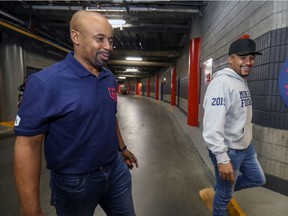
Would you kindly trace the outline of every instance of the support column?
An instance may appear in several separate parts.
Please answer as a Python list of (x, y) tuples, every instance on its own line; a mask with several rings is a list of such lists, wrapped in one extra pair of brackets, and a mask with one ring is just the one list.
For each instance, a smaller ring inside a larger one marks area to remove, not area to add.
[(190, 40), (189, 49), (189, 73), (188, 94), (188, 105), (187, 120), (187, 124), (193, 126), (198, 126), (199, 124), (198, 119), (199, 93), (199, 86), (200, 58), (200, 38), (195, 38)]
[(0, 121), (14, 121), (18, 110), (17, 104), (18, 98), (18, 87), (23, 83), (25, 74), (24, 56), (24, 52), (19, 40), (12, 37), (9, 38), (9, 35), (2, 33), (2, 41), (0, 44), (0, 79), (1, 77), (0, 84)]
[(150, 78), (148, 78), (147, 81), (147, 97), (150, 97)]
[(141, 83), (137, 82), (136, 83), (136, 95), (140, 95), (141, 87)]
[(119, 82), (118, 83), (117, 87), (118, 85), (117, 89), (118, 87), (117, 92), (120, 93), (121, 91), (121, 86)]
[(156, 84), (155, 82), (155, 99), (158, 100), (159, 100), (159, 76), (158, 74), (155, 80)]
[(130, 94), (130, 80), (127, 85), (127, 94)]
[(171, 91), (170, 93), (171, 97), (170, 104), (173, 106), (177, 105), (176, 104), (176, 69), (174, 66), (171, 70)]

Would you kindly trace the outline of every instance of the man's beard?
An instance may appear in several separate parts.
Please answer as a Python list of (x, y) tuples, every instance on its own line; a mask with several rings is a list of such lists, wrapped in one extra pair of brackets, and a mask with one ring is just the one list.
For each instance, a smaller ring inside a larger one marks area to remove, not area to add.
[(240, 76), (244, 78), (248, 77), (249, 75), (250, 74), (242, 75), (240, 72)]
[(96, 61), (96, 64), (98, 68), (105, 67), (107, 66), (107, 62), (101, 61), (103, 62)]
[(101, 51), (97, 51), (96, 54), (96, 65), (100, 68), (104, 66), (104, 67), (107, 66), (108, 59), (106, 62), (106, 60), (102, 60), (102, 59), (100, 56), (98, 61), (98, 55), (101, 55), (103, 52), (104, 54), (109, 56), (109, 52)]
[(250, 67), (249, 73), (248, 73), (244, 75), (242, 74), (241, 65), (240, 67), (240, 71), (239, 75), (244, 78), (247, 78), (249, 76), (251, 68)]

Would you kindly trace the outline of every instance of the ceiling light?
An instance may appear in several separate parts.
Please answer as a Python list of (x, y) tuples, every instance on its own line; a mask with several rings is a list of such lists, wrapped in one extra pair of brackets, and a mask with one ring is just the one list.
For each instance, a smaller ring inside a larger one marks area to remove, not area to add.
[(125, 12), (126, 10), (126, 8), (124, 7), (87, 7), (84, 9), (88, 11), (101, 12)]
[(137, 72), (139, 70), (136, 68), (127, 68), (125, 72)]
[(111, 24), (113, 28), (120, 28), (118, 27), (122, 28), (122, 24), (123, 25), (127, 22), (125, 20), (119, 19), (108, 19), (109, 23)]
[(122, 79), (126, 79), (126, 77), (120, 76), (117, 78)]
[(139, 57), (126, 57), (126, 60), (129, 61), (142, 61), (143, 59)]

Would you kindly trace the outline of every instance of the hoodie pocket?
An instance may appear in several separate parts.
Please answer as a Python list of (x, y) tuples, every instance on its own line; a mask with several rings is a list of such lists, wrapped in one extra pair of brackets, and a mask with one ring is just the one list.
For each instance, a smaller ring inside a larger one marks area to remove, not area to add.
[[(247, 127), (244, 127), (241, 132), (237, 133), (240, 134), (236, 138), (231, 140), (231, 145), (230, 147), (238, 149), (238, 148), (243, 149), (241, 148), (245, 148), (251, 143), (252, 137), (252, 128), (249, 128), (250, 127), (248, 124)], [(252, 125), (250, 126), (252, 127)]]

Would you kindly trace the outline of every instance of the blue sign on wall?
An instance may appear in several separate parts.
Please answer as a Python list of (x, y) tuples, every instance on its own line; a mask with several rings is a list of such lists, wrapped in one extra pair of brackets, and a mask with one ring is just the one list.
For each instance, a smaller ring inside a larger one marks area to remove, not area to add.
[(278, 86), (280, 93), (281, 96), (285, 104), (288, 106), (288, 59), (287, 59), (282, 66), (282, 67), (279, 74), (278, 81)]

